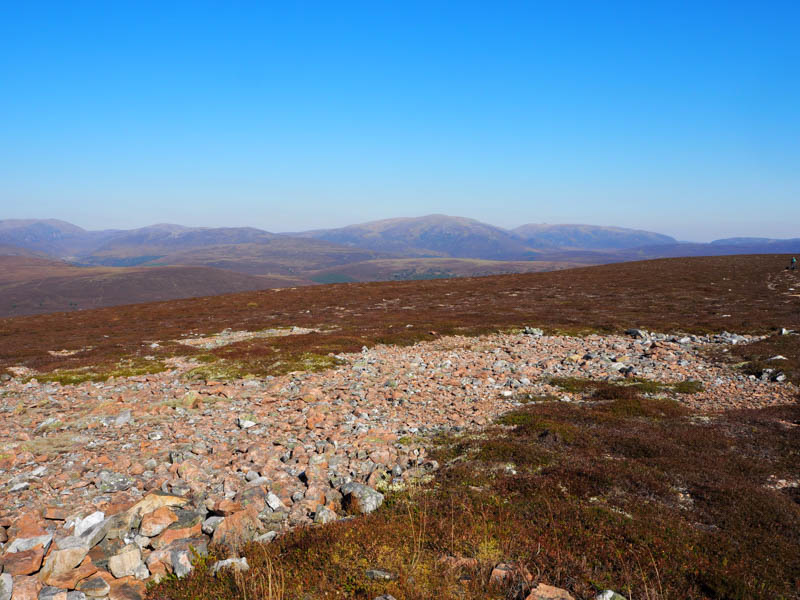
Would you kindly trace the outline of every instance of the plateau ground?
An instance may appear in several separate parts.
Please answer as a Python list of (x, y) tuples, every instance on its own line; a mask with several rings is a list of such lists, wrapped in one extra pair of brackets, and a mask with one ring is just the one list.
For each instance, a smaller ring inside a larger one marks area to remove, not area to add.
[(159, 600), (338, 597), (359, 598), (577, 599), (640, 598), (797, 598), (800, 594), (799, 434), (800, 328), (800, 276), (786, 269), (786, 255), (762, 255), (654, 260), (548, 272), (459, 279), (346, 284), (263, 291), (0, 320), (0, 408), (10, 419), (0, 438), (0, 524), (2, 584), (21, 598), (74, 594)]

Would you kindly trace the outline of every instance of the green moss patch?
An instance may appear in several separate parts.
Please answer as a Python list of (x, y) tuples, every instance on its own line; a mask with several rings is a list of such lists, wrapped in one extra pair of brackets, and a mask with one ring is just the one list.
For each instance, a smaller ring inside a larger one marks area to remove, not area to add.
[(167, 367), (163, 362), (157, 360), (137, 359), (122, 359), (114, 365), (106, 367), (96, 366), (70, 370), (58, 370), (29, 377), (28, 380), (33, 379), (43, 383), (58, 383), (62, 385), (75, 385), (87, 382), (103, 382), (112, 377), (128, 377), (159, 373), (165, 371)]

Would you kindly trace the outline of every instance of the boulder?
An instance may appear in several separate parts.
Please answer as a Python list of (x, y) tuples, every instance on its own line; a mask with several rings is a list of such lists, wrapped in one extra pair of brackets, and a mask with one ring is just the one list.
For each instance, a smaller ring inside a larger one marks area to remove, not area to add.
[(257, 512), (253, 506), (246, 509), (235, 513), (227, 517), (221, 522), (217, 526), (212, 539), (214, 543), (226, 546), (233, 549), (238, 547), (254, 539), (261, 526)]
[(323, 505), (319, 505), (315, 512), (314, 519), (314, 523), (321, 524), (326, 524), (337, 520), (337, 514), (332, 510)]
[(17, 552), (12, 552), (4, 554), (0, 560), (0, 564), (2, 564), (4, 572), (13, 576), (28, 575), (32, 574), (38, 571), (41, 566), (44, 554), (43, 546), (37, 546), (33, 549)]
[(8, 573), (3, 573), (0, 577), (0, 600), (11, 600), (13, 591), (14, 584), (12, 575)]
[(605, 590), (595, 595), (595, 600), (626, 600), (626, 598), (612, 590)]
[(101, 598), (107, 596), (110, 590), (110, 586), (106, 580), (99, 576), (94, 576), (83, 580), (77, 584), (76, 589), (80, 591), (90, 598)]
[(249, 566), (246, 557), (239, 558), (231, 558), (215, 562), (212, 566), (211, 569), (212, 574), (216, 575), (219, 570), (226, 569), (232, 569), (240, 572), (249, 570)]
[(38, 536), (23, 538), (19, 537), (12, 541), (5, 549), (6, 553), (15, 553), (30, 550), (38, 546), (42, 546), (45, 554), (49, 548), (53, 538), (52, 534), (47, 534)]
[(96, 511), (76, 523), (73, 531), (73, 535), (80, 536), (91, 528), (105, 520), (105, 513), (98, 511)]
[(139, 531), (141, 535), (148, 537), (154, 537), (158, 535), (178, 519), (177, 515), (167, 506), (163, 506), (145, 515), (142, 519)]
[(362, 514), (367, 514), (372, 512), (378, 508), (383, 502), (384, 498), (382, 494), (367, 486), (356, 482), (351, 482), (343, 485), (340, 490), (343, 496), (342, 503), (345, 510)]
[(146, 587), (144, 583), (131, 578), (125, 578), (110, 582), (110, 590), (108, 596), (109, 600), (143, 600), (146, 593)]
[(47, 557), (39, 574), (39, 578), (43, 581), (47, 581), (51, 577), (60, 575), (73, 569), (79, 565), (84, 559), (88, 553), (89, 548), (82, 546), (75, 545), (62, 549), (53, 550)]
[(188, 499), (177, 496), (160, 492), (152, 492), (147, 495), (141, 500), (132, 506), (127, 512), (131, 515), (135, 515), (142, 517), (162, 507), (178, 507), (183, 506), (188, 503)]
[(567, 591), (563, 589), (541, 583), (540, 583), (530, 592), (526, 598), (526, 600), (574, 600), (573, 596)]
[(123, 548), (120, 552), (109, 559), (108, 566), (114, 577), (119, 578), (134, 576), (142, 563), (141, 549), (136, 544), (129, 544)]
[(45, 586), (39, 593), (38, 600), (67, 600), (67, 595), (68, 591), (64, 589), (59, 588), (52, 586)]
[(37, 600), (39, 592), (43, 586), (36, 576), (19, 576), (14, 578), (13, 579), (13, 589), (12, 600)]
[(98, 570), (89, 557), (87, 556), (76, 569), (69, 570), (63, 573), (48, 576), (44, 581), (45, 585), (67, 589), (74, 589), (78, 582), (91, 576), (98, 571)]

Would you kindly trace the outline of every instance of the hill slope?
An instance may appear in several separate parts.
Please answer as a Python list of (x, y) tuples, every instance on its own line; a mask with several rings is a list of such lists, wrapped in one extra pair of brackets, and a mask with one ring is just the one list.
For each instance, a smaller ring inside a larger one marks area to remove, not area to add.
[[(254, 373), (284, 356), (311, 352), (327, 356), (328, 352), (354, 351), (378, 341), (406, 343), (450, 333), (472, 333), (530, 324), (571, 331), (619, 331), (633, 326), (664, 331), (764, 331), (782, 326), (800, 331), (800, 298), (790, 289), (799, 287), (798, 275), (785, 270), (786, 255), (762, 255), (658, 260), (615, 264), (542, 273), (442, 280), (347, 284), (254, 292), (0, 320), (0, 367), (18, 364), (41, 368), (90, 364), (140, 352), (146, 340), (172, 340), (187, 332), (216, 333), (226, 328), (255, 330), (281, 326), (337, 328), (331, 331), (237, 345), (231, 358), (253, 367)], [(93, 352), (79, 358), (57, 359), (46, 353), (50, 349), (96, 346)], [(168, 346), (164, 351), (171, 354), (194, 352), (182, 346)]]
[(238, 272), (256, 275), (276, 274), (285, 275), (301, 275), (310, 271), (373, 259), (383, 255), (379, 253), (335, 244), (321, 240), (286, 237), (277, 237), (257, 243), (244, 243), (224, 245), (214, 245), (172, 252), (146, 263), (152, 265), (200, 265), (226, 269)]
[(399, 259), (381, 259), (345, 264), (306, 274), (313, 281), (319, 283), (363, 282), (376, 281), (434, 279), (462, 277), (478, 277), (502, 274), (542, 272), (581, 266), (580, 262), (518, 261), (494, 261), (475, 259), (441, 258), (403, 258)]
[(76, 267), (60, 261), (32, 257), (0, 256), (0, 317), (75, 310), (141, 302), (213, 295), (293, 285), (303, 282), (289, 278), (259, 278), (208, 267), (92, 268)]

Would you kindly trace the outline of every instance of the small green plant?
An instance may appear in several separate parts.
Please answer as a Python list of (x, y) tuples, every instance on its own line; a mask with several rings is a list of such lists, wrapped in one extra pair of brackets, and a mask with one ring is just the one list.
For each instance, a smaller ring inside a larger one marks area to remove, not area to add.
[(159, 373), (166, 370), (166, 366), (161, 360), (137, 359), (123, 359), (112, 366), (103, 368), (95, 366), (71, 370), (58, 370), (28, 377), (28, 381), (34, 378), (43, 383), (58, 383), (62, 385), (76, 385), (86, 382), (103, 382), (112, 377), (128, 377)]
[(688, 380), (680, 382), (670, 385), (671, 389), (677, 393), (682, 394), (695, 394), (704, 391), (703, 383), (698, 381), (692, 380)]
[(550, 379), (549, 384), (558, 387), (567, 392), (576, 393), (584, 393), (594, 388), (597, 384), (593, 380), (574, 377), (555, 377)]

